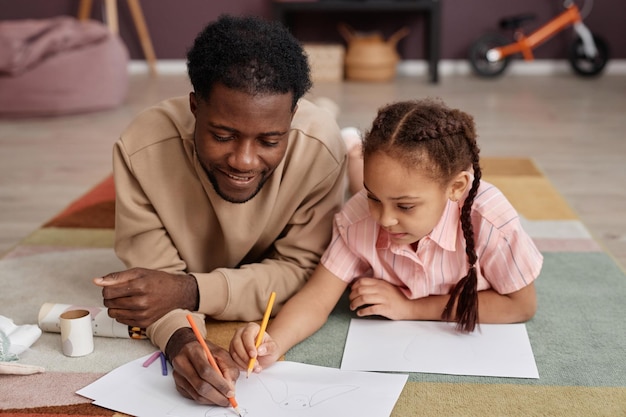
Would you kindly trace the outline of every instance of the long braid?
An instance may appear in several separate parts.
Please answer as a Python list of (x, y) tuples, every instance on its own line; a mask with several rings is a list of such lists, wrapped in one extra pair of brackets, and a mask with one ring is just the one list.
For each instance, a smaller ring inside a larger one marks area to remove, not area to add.
[(472, 167), (474, 178), (470, 189), (461, 209), (461, 226), (466, 245), (465, 249), (468, 261), (468, 273), (452, 289), (449, 300), (442, 314), (442, 319), (449, 321), (456, 320), (458, 331), (473, 332), (478, 321), (478, 301), (475, 240), (471, 219), (471, 210), (480, 184), (481, 170), (479, 163), (479, 149), (477, 145), (474, 121), (471, 116), (459, 110), (449, 108), (439, 100), (428, 99), (424, 100), (398, 102), (381, 108), (372, 126), (372, 130), (365, 135), (363, 150), (364, 158), (377, 152), (383, 152), (412, 167), (420, 167), (425, 174), (429, 175), (444, 186), (459, 173)]
[(478, 154), (476, 153), (473, 163), (474, 177), (471, 188), (461, 210), (461, 224), (463, 233), (466, 243), (465, 249), (468, 260), (469, 267), (467, 275), (457, 283), (450, 294), (450, 298), (442, 314), (443, 319), (449, 321), (453, 319), (452, 312), (455, 302), (457, 303), (456, 310), (457, 330), (467, 332), (471, 332), (474, 330), (479, 318), (478, 313), (477, 274), (475, 265), (477, 260), (475, 248), (475, 242), (471, 217), (471, 209), (480, 183), (481, 171), (478, 161)]

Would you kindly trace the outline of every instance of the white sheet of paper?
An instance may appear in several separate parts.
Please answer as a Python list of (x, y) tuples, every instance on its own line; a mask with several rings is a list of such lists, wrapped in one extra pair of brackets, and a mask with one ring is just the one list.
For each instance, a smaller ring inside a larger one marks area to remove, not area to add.
[[(389, 416), (407, 380), (407, 375), (347, 371), (292, 362), (281, 361), (259, 374), (252, 374), (248, 380), (243, 371), (236, 385), (236, 397), (243, 415), (249, 417), (294, 417), (296, 410), (306, 410), (307, 417), (343, 415)], [(172, 376), (162, 376), (159, 361), (145, 369), (142, 364), (149, 355), (119, 367), (76, 393), (94, 400), (94, 404), (113, 410), (140, 417), (210, 417), (237, 416), (232, 408), (199, 405), (181, 396), (176, 390)]]
[(415, 372), (462, 375), (530, 378), (539, 378), (538, 372), (526, 329), (525, 324), (480, 324), (472, 334), (457, 333), (454, 323), (419, 321), (396, 321), (361, 319), (351, 319), (341, 366), (341, 370), (362, 371), (378, 371)]

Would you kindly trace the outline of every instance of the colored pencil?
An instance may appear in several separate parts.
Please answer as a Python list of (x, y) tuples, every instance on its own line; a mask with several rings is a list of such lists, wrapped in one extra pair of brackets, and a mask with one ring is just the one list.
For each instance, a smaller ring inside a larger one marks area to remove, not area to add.
[(147, 367), (153, 363), (161, 354), (161, 353), (162, 352), (159, 351), (155, 352), (144, 362), (142, 366), (145, 367)]
[[(259, 347), (263, 339), (269, 320), (274, 302), (275, 301), (276, 293), (272, 292), (268, 301), (264, 315), (259, 332), (256, 339), (255, 346), (257, 348)], [(247, 378), (253, 370), (256, 358), (250, 358), (247, 371)]]
[(161, 352), (160, 355), (162, 370), (162, 374), (163, 376), (167, 376), (168, 374), (167, 363), (166, 359), (165, 354)]
[[(223, 377), (223, 373), (221, 371), (208, 347), (201, 333), (195, 323), (191, 314), (187, 314), (186, 317), (198, 341), (201, 345), (212, 367)], [(228, 398), (231, 405), (240, 417), (243, 415), (240, 413), (236, 399), (233, 397)]]

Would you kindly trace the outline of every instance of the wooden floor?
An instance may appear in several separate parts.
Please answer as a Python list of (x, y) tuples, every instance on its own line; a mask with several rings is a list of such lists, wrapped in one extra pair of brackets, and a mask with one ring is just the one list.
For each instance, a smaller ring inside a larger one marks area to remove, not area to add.
[[(337, 102), (342, 110), (338, 119), (340, 126), (367, 128), (379, 106), (395, 100), (429, 96), (441, 97), (451, 106), (460, 108), (474, 115), (478, 126), (481, 156), (517, 156), (533, 158), (590, 230), (592, 235), (626, 268), (626, 77), (617, 75), (588, 80), (562, 74), (545, 76), (506, 75), (498, 80), (482, 80), (464, 75), (443, 77), (438, 85), (430, 85), (424, 77), (400, 77), (393, 83), (376, 84), (354, 83), (319, 83), (312, 91), (312, 96), (326, 96)], [(0, 253), (7, 250), (111, 172), (111, 148), (119, 133), (141, 109), (169, 96), (188, 94), (190, 87), (185, 75), (161, 75), (153, 79), (148, 75), (132, 75), (128, 103), (113, 110), (65, 117), (0, 121)]]

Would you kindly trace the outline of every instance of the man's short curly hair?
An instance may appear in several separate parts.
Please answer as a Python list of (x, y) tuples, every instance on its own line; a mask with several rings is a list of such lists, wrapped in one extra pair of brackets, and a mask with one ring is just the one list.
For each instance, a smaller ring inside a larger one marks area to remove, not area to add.
[(306, 55), (298, 41), (280, 23), (266, 21), (256, 17), (237, 17), (222, 15), (218, 20), (207, 25), (197, 37), (187, 54), (187, 65), (189, 77), (195, 92), (206, 100), (214, 83), (222, 83), (227, 87), (251, 94), (268, 93), (276, 93), (283, 94), (293, 92), (293, 106), (311, 88), (310, 69)]

